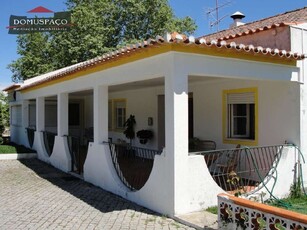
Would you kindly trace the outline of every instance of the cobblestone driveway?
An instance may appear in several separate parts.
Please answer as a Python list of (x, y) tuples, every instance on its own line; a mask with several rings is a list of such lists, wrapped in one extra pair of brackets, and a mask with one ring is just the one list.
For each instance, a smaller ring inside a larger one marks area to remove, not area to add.
[(130, 202), (62, 172), (36, 159), (18, 161), (12, 160), (0, 161), (0, 229), (89, 229), (191, 229), (171, 219), (162, 216), (147, 209)]

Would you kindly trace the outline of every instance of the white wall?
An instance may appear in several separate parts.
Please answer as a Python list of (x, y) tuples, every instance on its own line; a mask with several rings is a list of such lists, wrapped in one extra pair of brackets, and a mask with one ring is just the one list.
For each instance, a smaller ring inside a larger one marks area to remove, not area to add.
[(203, 139), (215, 140), (218, 148), (235, 147), (232, 145), (223, 144), (222, 129), (222, 94), (223, 90), (255, 87), (258, 88), (258, 118), (259, 122), (258, 131), (258, 146), (283, 144), (286, 140), (298, 144), (299, 142), (299, 99), (299, 84), (290, 82), (272, 81), (253, 81), (235, 80), (229, 80), (213, 81), (194, 84), (190, 85), (190, 92), (193, 92), (194, 104), (194, 136)]
[[(301, 84), (300, 89), (300, 98), (301, 102), (300, 109), (300, 118), (301, 122), (300, 129), (300, 148), (304, 156), (306, 163), (302, 165), (303, 171), (303, 176), (305, 179), (304, 183), (306, 188), (307, 184), (307, 179), (306, 181), (307, 175), (307, 88), (306, 84), (307, 80), (307, 59), (298, 63), (298, 65), (301, 69), (300, 74), (300, 81), (304, 84)], [(307, 23), (296, 26), (291, 26), (291, 51), (295, 52), (307, 54)]]
[[(140, 144), (137, 136), (133, 141), (133, 145), (151, 149), (157, 149), (158, 141), (157, 137), (158, 133), (157, 126), (158, 128), (158, 95), (164, 94), (164, 87), (150, 87), (152, 88), (147, 88), (135, 90), (131, 90), (111, 93), (109, 95), (109, 99), (124, 98), (126, 99), (126, 118), (128, 118), (131, 114), (135, 116), (136, 121), (135, 130), (136, 132), (142, 129), (149, 129), (153, 131), (154, 135), (153, 139), (149, 140), (145, 145)], [(129, 141), (125, 136), (122, 131), (115, 132), (110, 130), (109, 135), (113, 140), (113, 142), (116, 142), (118, 138), (125, 140), (129, 143)], [(148, 126), (148, 117), (153, 117), (153, 126)]]

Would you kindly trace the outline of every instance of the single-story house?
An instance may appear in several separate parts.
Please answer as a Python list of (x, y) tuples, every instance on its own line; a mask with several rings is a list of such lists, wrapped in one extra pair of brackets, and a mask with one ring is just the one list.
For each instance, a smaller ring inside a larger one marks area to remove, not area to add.
[[(114, 52), (33, 78), (6, 88), (10, 98), (11, 128), (11, 141), (36, 149), (39, 158), (66, 172), (73, 172), (89, 182), (158, 212), (172, 216), (199, 210), (216, 204), (216, 193), (241, 189), (247, 192), (257, 189), (257, 193), (268, 193), (265, 187), (270, 187), (275, 196), (284, 196), (288, 191), (295, 175), (294, 169), (298, 160), (302, 161), (302, 153), (307, 152), (307, 124), (305, 79), (306, 75), (306, 51), (307, 23), (295, 24), (283, 22), (275, 23), (272, 16), (269, 27), (263, 21), (256, 30), (247, 24), (251, 30), (245, 33), (232, 34), (233, 29), (215, 34), (215, 39), (187, 37), (174, 33), (122, 48)], [(125, 135), (126, 121), (131, 115), (135, 117), (136, 137), (130, 141)], [(249, 181), (243, 186), (230, 185), (229, 181), (234, 173), (244, 182)], [(279, 37), (289, 46), (279, 48), (272, 40)], [(261, 33), (265, 33), (267, 43), (256, 44), (262, 37)], [(307, 179), (307, 170), (302, 170)]]

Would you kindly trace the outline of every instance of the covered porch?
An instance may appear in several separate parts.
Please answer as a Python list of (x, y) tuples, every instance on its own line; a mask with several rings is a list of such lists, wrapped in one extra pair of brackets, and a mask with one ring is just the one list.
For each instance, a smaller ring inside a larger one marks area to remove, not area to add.
[[(299, 145), (299, 128), (300, 99), (298, 77), (298, 68), (292, 63), (274, 64), (276, 60), (272, 57), (247, 58), (228, 57), (229, 51), (216, 56), (194, 52), (195, 47), (189, 47), (186, 53), (175, 49), (157, 54), (155, 50), (149, 50), (147, 54), (130, 62), (116, 61), (94, 70), (90, 68), (83, 73), (55, 83), (33, 88), (25, 87), (19, 93), (19, 99), (23, 113), (28, 114), (31, 102), (35, 103), (35, 118), (23, 118), (21, 135), (28, 141), (26, 128), (30, 128), (29, 121), (35, 120), (33, 147), (42, 159), (65, 171), (74, 171), (83, 168), (79, 172), (85, 180), (130, 200), (154, 210), (171, 216), (203, 209), (216, 203), (216, 193), (235, 190), (227, 184), (227, 179), (232, 171), (245, 172), (237, 176), (249, 182), (247, 186), (255, 188), (262, 182), (256, 180), (256, 172), (240, 164), (232, 165), (228, 157), (236, 159), (236, 162), (253, 162), (245, 155), (241, 155), (247, 148), (235, 148), (238, 144), (242, 146), (259, 146), (267, 150), (255, 151), (257, 165), (263, 160), (271, 159), (262, 167), (258, 167), (265, 178), (278, 158), (287, 159), (283, 165), (289, 181), (293, 179), (291, 172), (295, 164), (296, 150), (290, 146), (282, 147), (285, 140)], [(56, 117), (55, 136), (51, 155), (47, 156), (43, 133), (47, 128), (46, 117), (50, 111), (46, 109), (46, 98), (53, 98), (56, 108), (52, 115)], [(130, 115), (134, 115), (136, 120), (135, 131), (151, 130), (154, 136), (143, 145), (137, 137), (130, 142), (125, 136), (123, 124)], [(79, 151), (81, 146), (86, 146), (84, 164), (77, 166), (74, 160), (75, 153)], [(190, 144), (196, 140), (209, 140), (212, 145), (209, 149), (196, 148)], [(76, 111), (79, 111), (79, 123), (80, 127), (76, 128)], [(286, 190), (275, 183), (281, 194)], [(276, 146), (272, 152), (269, 147), (260, 146)], [(134, 179), (132, 175), (140, 176), (141, 179)], [(77, 100), (80, 106), (72, 106)], [(238, 99), (237, 104), (231, 98)], [(226, 175), (219, 175), (222, 171)]]

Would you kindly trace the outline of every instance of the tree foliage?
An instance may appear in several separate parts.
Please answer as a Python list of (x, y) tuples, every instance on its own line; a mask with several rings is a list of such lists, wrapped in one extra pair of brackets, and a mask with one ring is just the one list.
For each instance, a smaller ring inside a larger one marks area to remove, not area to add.
[(0, 134), (2, 134), (5, 128), (5, 127), (9, 127), (9, 105), (7, 96), (2, 92), (0, 92)]
[(19, 35), (17, 39), (17, 52), (20, 57), (16, 60), (11, 63), (8, 67), (13, 73), (12, 77), (12, 81), (15, 82), (26, 80), (28, 78), (36, 76), (45, 73), (54, 69), (52, 60), (50, 54), (50, 47), (49, 38), (48, 34), (42, 33), (30, 33), (32, 34)]
[(146, 39), (169, 32), (175, 31), (182, 33), (190, 34), (194, 32), (196, 28), (196, 24), (190, 17), (180, 18), (176, 18), (167, 0), (68, 0), (66, 1), (68, 9), (72, 14), (72, 22), (76, 25), (68, 32), (38, 33), (26, 35), (22, 35), (17, 38), (18, 52), (20, 56), (17, 60), (12, 62), (9, 67), (13, 73), (12, 80), (15, 82), (33, 77), (49, 71), (67, 66), (96, 57), (126, 44)]

